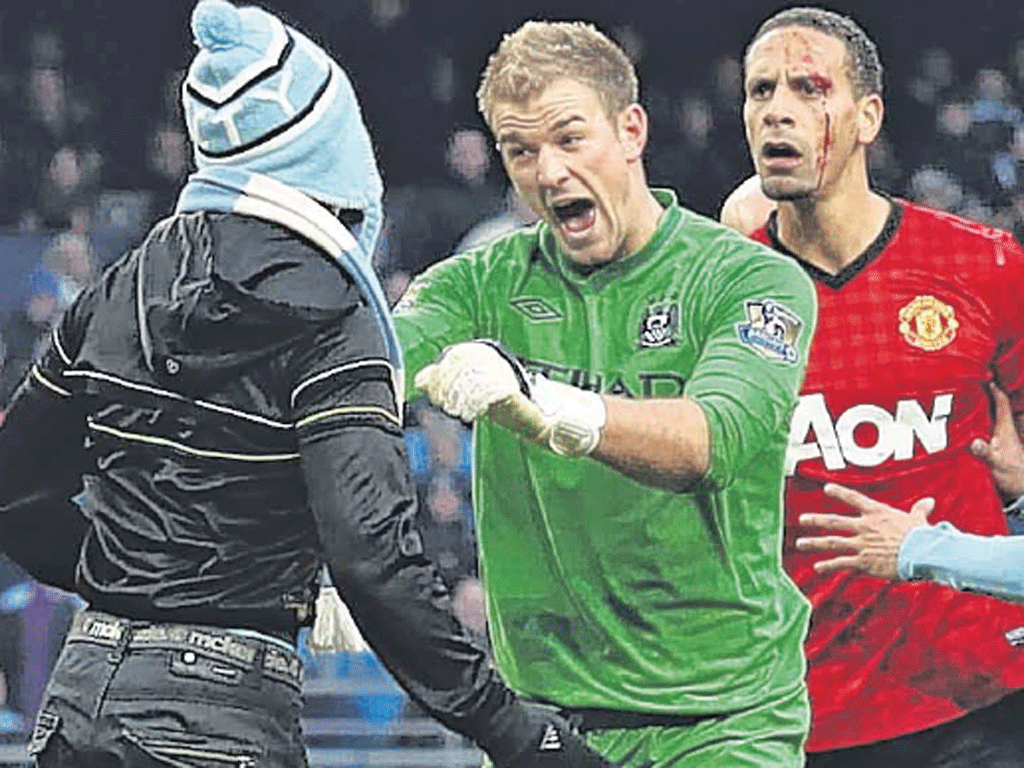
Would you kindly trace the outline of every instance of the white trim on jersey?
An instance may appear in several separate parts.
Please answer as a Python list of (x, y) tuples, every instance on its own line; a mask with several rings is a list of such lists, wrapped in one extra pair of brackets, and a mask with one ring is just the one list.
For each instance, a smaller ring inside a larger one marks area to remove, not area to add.
[(359, 368), (381, 366), (388, 369), (392, 383), (395, 379), (395, 369), (388, 360), (381, 358), (372, 358), (364, 360), (347, 363), (319, 373), (303, 381), (294, 388), (291, 395), (290, 402), (293, 408), (298, 394), (307, 387), (334, 375)]
[(261, 463), (294, 460), (300, 458), (300, 453), (268, 454), (247, 454), (208, 450), (199, 448), (158, 436), (126, 431), (98, 423), (92, 419), (88, 419), (88, 426), (93, 430), (111, 435), (118, 438), (135, 442), (140, 442), (170, 448), (188, 454), (206, 458), (214, 458)]
[(72, 393), (52, 382), (43, 375), (37, 364), (33, 364), (30, 370), (31, 375), (35, 377), (39, 382), (49, 389), (64, 397), (71, 397)]
[(64, 372), (64, 376), (73, 377), (83, 377), (101, 380), (130, 389), (195, 405), (202, 408), (248, 420), (278, 429), (292, 429), (294, 425), (288, 422), (281, 422), (258, 415), (210, 402), (187, 397), (178, 393), (131, 381), (98, 371), (86, 370), (70, 370)]
[(321, 420), (335, 416), (354, 415), (362, 414), (367, 415), (380, 415), (402, 427), (402, 418), (386, 409), (376, 406), (341, 406), (312, 414), (303, 418), (296, 423), (296, 428), (300, 428)]

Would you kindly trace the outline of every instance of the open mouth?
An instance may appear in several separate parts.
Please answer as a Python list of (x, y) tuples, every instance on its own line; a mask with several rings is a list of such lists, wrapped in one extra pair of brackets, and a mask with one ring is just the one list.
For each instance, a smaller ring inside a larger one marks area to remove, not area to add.
[(564, 230), (573, 233), (584, 232), (592, 226), (596, 219), (596, 207), (592, 199), (580, 198), (562, 202), (552, 205), (552, 211)]
[(796, 146), (787, 142), (779, 141), (765, 142), (762, 146), (762, 157), (767, 160), (797, 160), (801, 158), (802, 154)]

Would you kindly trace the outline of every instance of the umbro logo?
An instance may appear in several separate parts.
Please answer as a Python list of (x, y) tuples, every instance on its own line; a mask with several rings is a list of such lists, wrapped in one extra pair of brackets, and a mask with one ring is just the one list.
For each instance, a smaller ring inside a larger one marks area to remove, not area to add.
[(533, 297), (519, 297), (510, 301), (511, 305), (517, 309), (533, 321), (545, 321), (561, 319), (563, 315), (541, 298)]
[(563, 748), (562, 742), (557, 730), (554, 725), (548, 723), (538, 746), (538, 751), (557, 751)]

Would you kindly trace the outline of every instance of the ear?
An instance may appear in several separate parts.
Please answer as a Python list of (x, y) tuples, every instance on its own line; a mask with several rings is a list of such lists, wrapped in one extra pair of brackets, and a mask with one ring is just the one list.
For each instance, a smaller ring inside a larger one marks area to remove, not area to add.
[(625, 152), (627, 161), (632, 161), (641, 159), (648, 138), (648, 118), (645, 110), (641, 105), (634, 103), (622, 110), (618, 117), (618, 128), (619, 140)]
[(877, 94), (871, 94), (860, 99), (857, 118), (858, 136), (859, 144), (868, 145), (876, 138), (882, 126), (884, 115), (884, 106), (881, 96)]

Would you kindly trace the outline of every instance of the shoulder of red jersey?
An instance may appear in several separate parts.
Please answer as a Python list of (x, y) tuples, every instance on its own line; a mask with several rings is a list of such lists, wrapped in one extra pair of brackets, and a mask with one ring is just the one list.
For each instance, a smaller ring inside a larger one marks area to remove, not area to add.
[(930, 208), (899, 198), (898, 203), (904, 207), (902, 230), (924, 230), (913, 235), (943, 242), (945, 247), (969, 248), (973, 253), (989, 251), (997, 266), (1004, 266), (1008, 260), (1024, 261), (1024, 251), (1011, 232), (971, 220), (955, 214)]
[(749, 234), (749, 238), (766, 245), (773, 245), (768, 230), (768, 222)]

